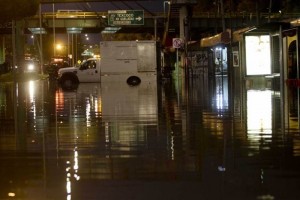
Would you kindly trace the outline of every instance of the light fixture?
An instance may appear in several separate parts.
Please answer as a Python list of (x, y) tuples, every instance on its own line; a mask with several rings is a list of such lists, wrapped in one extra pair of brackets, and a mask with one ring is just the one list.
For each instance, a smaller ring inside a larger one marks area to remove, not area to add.
[(121, 27), (105, 27), (105, 29), (100, 33), (108, 33), (112, 34), (115, 33), (121, 29)]
[(30, 30), (32, 34), (46, 34), (47, 33), (45, 29), (46, 28), (41, 28), (37, 27), (39, 28), (28, 28), (29, 32)]
[(81, 33), (82, 29), (83, 28), (70, 27), (72, 28), (67, 28), (67, 33), (76, 34), (77, 33)]

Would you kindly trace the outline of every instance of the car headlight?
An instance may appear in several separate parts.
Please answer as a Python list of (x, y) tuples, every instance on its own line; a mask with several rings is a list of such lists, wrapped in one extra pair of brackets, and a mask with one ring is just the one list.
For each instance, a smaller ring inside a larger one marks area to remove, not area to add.
[(34, 69), (34, 65), (32, 64), (28, 64), (28, 68), (27, 66), (28, 71), (33, 71)]

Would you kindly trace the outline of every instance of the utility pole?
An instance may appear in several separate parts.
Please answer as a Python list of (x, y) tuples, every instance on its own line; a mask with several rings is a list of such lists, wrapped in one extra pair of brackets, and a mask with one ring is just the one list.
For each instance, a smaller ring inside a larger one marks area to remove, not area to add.
[(222, 31), (225, 32), (226, 31), (225, 22), (224, 11), (224, 7), (223, 0), (220, 0), (221, 12), (222, 26)]

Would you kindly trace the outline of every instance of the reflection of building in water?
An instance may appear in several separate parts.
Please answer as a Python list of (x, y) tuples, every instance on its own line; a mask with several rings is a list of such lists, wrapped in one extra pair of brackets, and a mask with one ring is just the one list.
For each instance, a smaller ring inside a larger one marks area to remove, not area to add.
[(216, 76), (215, 79), (215, 92), (212, 106), (214, 107), (212, 108), (220, 111), (228, 110), (229, 103), (228, 92), (228, 78), (226, 75), (222, 75), (220, 76)]
[(91, 175), (97, 178), (106, 179), (115, 176), (126, 176), (126, 167), (118, 168), (118, 162), (124, 162), (118, 159), (127, 158), (139, 158), (138, 152), (147, 151), (149, 132), (157, 129), (157, 86), (148, 82), (143, 82), (139, 85), (134, 87), (118, 82), (99, 83), (80, 84), (77, 91), (71, 92), (64, 92), (59, 90), (56, 95), (58, 132), (60, 140), (59, 145), (59, 149), (68, 149), (71, 144), (76, 140), (79, 149), (85, 146), (92, 149), (97, 147), (100, 151), (96, 154), (82, 160), (80, 163), (84, 166), (80, 172), (87, 175)]
[(105, 135), (110, 134), (105, 138), (110, 138), (111, 144), (115, 144), (124, 149), (136, 148), (136, 145), (146, 145), (147, 130), (145, 128), (152, 124), (155, 125), (157, 122), (157, 88), (156, 84), (144, 83), (142, 82), (138, 87), (132, 87), (119, 82), (110, 82), (101, 84), (102, 110), (102, 121), (105, 122)]

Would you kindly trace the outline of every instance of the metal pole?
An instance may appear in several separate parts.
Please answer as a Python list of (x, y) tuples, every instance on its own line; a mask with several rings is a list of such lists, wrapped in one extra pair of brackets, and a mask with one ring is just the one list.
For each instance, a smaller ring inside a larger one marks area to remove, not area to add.
[(271, 20), (272, 4), (272, 0), (269, 0), (269, 7), (268, 18), (268, 22), (272, 21)]
[(12, 20), (12, 49), (13, 59), (12, 61), (14, 62), (12, 62), (13, 72), (15, 76), (16, 64), (16, 35), (15, 24), (15, 20)]
[(281, 123), (281, 128), (284, 134), (285, 126), (285, 105), (284, 101), (285, 97), (285, 89), (284, 91), (285, 83), (285, 77), (286, 77), (284, 72), (285, 72), (284, 68), (283, 57), (283, 43), (282, 30), (282, 26), (280, 26), (279, 31), (279, 51), (280, 53), (279, 58), (279, 62), (281, 67), (280, 68), (280, 92), (281, 100), (280, 98), (281, 106)]
[(223, 0), (220, 0), (220, 5), (221, 3), (220, 7), (221, 5), (221, 10), (222, 24), (222, 29), (224, 33), (226, 31), (225, 22), (224, 15), (224, 11)]
[(41, 74), (45, 73), (43, 71), (44, 60), (43, 59), (43, 49), (42, 34), (42, 19), (41, 8), (41, 4), (40, 2), (39, 15), (39, 20), (40, 32), (39, 37), (40, 35), (40, 46), (39, 50), (40, 58), (41, 64), (40, 62), (41, 66)]
[[(53, 25), (53, 53), (54, 55), (53, 56), (57, 55), (56, 54), (56, 40), (55, 36), (56, 38), (55, 33), (55, 13), (54, 15), (55, 11), (55, 5), (53, 2), (52, 6), (53, 12), (53, 19), (52, 17)], [(54, 0), (53, 1), (54, 3)]]
[(154, 36), (156, 42), (157, 40), (157, 19), (158, 18), (154, 17)]

